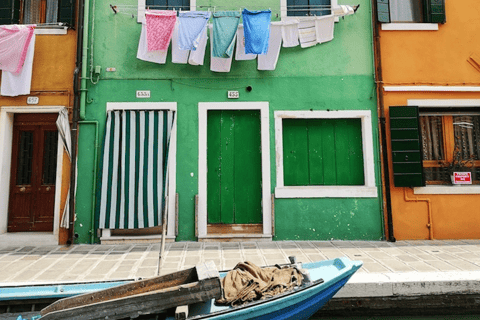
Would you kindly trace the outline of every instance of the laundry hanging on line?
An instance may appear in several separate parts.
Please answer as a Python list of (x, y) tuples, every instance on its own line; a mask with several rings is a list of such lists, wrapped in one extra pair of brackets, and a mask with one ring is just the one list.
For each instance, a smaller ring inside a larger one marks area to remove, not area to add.
[[(234, 51), (236, 45), (235, 60), (258, 60), (258, 70), (275, 70), (281, 47), (294, 47), (300, 45), (303, 49), (333, 40), (335, 17), (349, 15), (355, 12), (351, 6), (343, 5), (335, 9), (331, 15), (298, 19), (292, 18), (285, 21), (270, 22), (271, 10), (255, 11), (243, 10), (244, 25), (239, 25), (240, 13), (236, 11), (225, 11), (213, 13), (212, 22), (210, 29), (211, 71), (218, 72), (229, 72)], [(193, 11), (189, 12), (180, 12), (179, 17), (173, 25), (170, 38), (163, 37), (165, 50), (149, 50), (153, 47), (158, 49), (158, 39), (148, 36), (148, 21), (146, 27), (142, 27), (142, 33), (147, 29), (146, 36), (141, 35), (138, 49), (137, 58), (147, 61), (165, 64), (166, 54), (170, 40), (172, 40), (172, 62), (176, 63), (196, 65), (203, 65), (206, 44), (208, 39), (207, 32), (207, 22), (211, 12), (204, 11)], [(154, 19), (167, 17), (172, 18), (176, 13), (172, 10), (168, 15), (164, 9), (160, 15), (157, 10), (151, 16), (156, 22), (151, 24), (151, 28), (169, 28), (152, 34), (168, 35), (172, 25), (165, 23), (159, 23)], [(144, 48), (139, 48), (146, 45), (142, 39), (147, 41), (149, 54), (158, 52), (158, 59), (145, 59)], [(151, 47), (150, 39), (154, 42)]]
[(31, 40), (34, 34), (35, 25), (2, 25), (0, 28), (0, 70), (6, 71), (14, 73), (19, 73), (22, 69)]
[(169, 43), (171, 39), (177, 18), (175, 11), (167, 10), (152, 10), (145, 13), (146, 21), (147, 35), (148, 51), (152, 51), (159, 50), (164, 51), (168, 49)]

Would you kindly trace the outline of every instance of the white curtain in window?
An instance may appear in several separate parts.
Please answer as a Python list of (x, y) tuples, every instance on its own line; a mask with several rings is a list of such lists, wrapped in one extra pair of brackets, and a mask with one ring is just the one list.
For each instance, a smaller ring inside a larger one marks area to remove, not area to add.
[(454, 132), (455, 150), (459, 151), (458, 160), (476, 160), (480, 159), (480, 116), (454, 116), (453, 119), (454, 128)]
[(25, 0), (24, 5), (24, 10), (23, 23), (26, 24), (36, 24), (40, 22), (40, 8), (41, 0)]
[(46, 23), (55, 23), (57, 22), (58, 14), (58, 0), (47, 0), (46, 7)]
[(420, 118), (421, 134), (422, 138), (423, 158), (425, 160), (443, 160), (444, 158), (443, 142), (442, 123), (442, 116), (421, 116)]
[(390, 6), (391, 22), (422, 22), (423, 18), (422, 1), (420, 0), (390, 0)]

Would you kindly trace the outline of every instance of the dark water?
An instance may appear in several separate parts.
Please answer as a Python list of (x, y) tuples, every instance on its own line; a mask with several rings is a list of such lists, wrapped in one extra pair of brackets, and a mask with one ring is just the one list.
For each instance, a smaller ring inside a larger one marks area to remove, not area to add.
[(352, 320), (480, 320), (480, 314), (475, 315), (443, 315), (421, 316), (373, 316), (351, 317), (346, 316), (342, 317), (314, 317), (309, 320), (347, 320), (345, 319)]

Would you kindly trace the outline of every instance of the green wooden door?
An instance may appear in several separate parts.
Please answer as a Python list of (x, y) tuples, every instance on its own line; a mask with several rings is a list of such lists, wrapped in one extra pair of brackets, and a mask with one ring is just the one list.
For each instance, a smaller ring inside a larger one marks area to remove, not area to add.
[(261, 178), (261, 146), (260, 123), (260, 112), (256, 110), (235, 111), (229, 110), (214, 110), (208, 112), (207, 129), (207, 208), (209, 224), (250, 224), (262, 222), (262, 210), (261, 203), (262, 199)]

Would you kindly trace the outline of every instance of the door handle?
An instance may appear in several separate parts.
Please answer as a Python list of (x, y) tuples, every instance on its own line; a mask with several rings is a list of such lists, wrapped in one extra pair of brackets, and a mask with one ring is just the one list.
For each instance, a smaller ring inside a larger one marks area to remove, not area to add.
[(47, 187), (46, 190), (47, 192), (51, 190), (51, 187)]
[(18, 190), (21, 192), (25, 192), (26, 188), (24, 187), (22, 187)]

